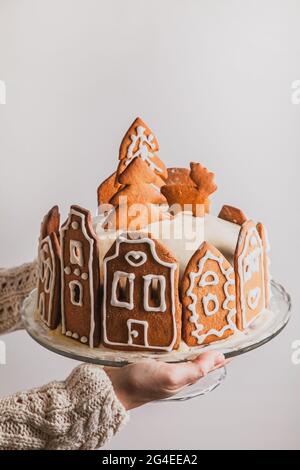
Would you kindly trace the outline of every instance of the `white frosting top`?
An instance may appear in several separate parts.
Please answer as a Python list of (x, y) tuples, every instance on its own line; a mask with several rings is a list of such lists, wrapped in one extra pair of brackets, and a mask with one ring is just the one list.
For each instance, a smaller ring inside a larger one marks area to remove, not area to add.
[[(191, 213), (183, 213), (181, 212), (172, 219), (154, 223), (149, 225), (144, 231), (148, 231), (156, 238), (163, 243), (178, 260), (180, 268), (180, 276), (182, 276), (187, 265), (190, 259), (203, 241), (207, 241), (216, 247), (227, 259), (232, 264), (240, 230), (240, 226), (211, 215), (206, 215), (203, 217), (193, 217)], [(103, 260), (107, 252), (113, 244), (116, 239), (124, 230), (114, 231), (106, 231), (102, 228), (103, 216), (96, 216), (93, 221), (95, 231), (99, 239), (100, 271), (100, 277), (102, 282)]]

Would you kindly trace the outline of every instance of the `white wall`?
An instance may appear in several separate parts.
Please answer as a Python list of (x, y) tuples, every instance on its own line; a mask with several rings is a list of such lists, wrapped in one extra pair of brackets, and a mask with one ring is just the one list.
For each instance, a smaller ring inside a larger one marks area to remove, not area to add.
[[(109, 444), (108, 448), (299, 448), (299, 405), (300, 368), (291, 364), (291, 342), (300, 337), (299, 302), (299, 197), (300, 105), (291, 105), (291, 83), (300, 77), (300, 3), (296, 0), (97, 0), (0, 0), (0, 79), (5, 81), (7, 90), (6, 105), (0, 105), (0, 265), (8, 267), (34, 258), (41, 217), (55, 203), (59, 203), (64, 220), (70, 203), (78, 203), (94, 211), (96, 207), (96, 186), (116, 168), (120, 140), (133, 119), (139, 114), (152, 127), (160, 142), (162, 158), (168, 166), (187, 165), (191, 160), (200, 161), (216, 172), (219, 189), (214, 198), (215, 211), (224, 203), (241, 206), (248, 214), (268, 225), (272, 247), (272, 270), (275, 278), (282, 282), (293, 296), (294, 317), (286, 331), (272, 343), (235, 361), (229, 368), (229, 375), (223, 386), (207, 397), (180, 404), (154, 404), (132, 412), (131, 423)], [(42, 349), (23, 332), (6, 337), (8, 365), (0, 366), (2, 394), (65, 377), (75, 364)]]

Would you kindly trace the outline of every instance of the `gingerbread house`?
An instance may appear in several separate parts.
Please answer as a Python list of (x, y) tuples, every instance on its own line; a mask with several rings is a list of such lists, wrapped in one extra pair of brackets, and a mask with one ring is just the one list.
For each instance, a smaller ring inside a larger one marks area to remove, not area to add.
[(56, 329), (60, 319), (60, 282), (61, 277), (60, 266), (60, 249), (58, 237), (59, 233), (59, 222), (60, 218), (59, 214), (58, 207), (54, 206), (45, 216), (41, 225), (39, 244), (38, 265), (38, 284), (37, 301), (38, 311), (42, 320), (50, 329)]
[(181, 310), (178, 298), (178, 264), (175, 258), (157, 241), (148, 236), (137, 234), (132, 238), (121, 234), (105, 257), (103, 265), (104, 276), (103, 297), (103, 339), (106, 346), (120, 348), (124, 347), (150, 349), (161, 351), (168, 351), (178, 347), (181, 335)]
[(234, 258), (234, 263), (236, 282), (236, 297), (237, 319), (237, 325), (240, 330), (247, 328), (266, 306), (266, 302), (267, 296), (266, 289), (268, 289), (266, 281), (267, 273), (265, 261), (266, 255), (266, 248), (254, 222), (250, 220), (244, 223), (241, 228)]
[(61, 291), (62, 334), (68, 336), (92, 347), (97, 346), (100, 340), (100, 294), (99, 265), (97, 239), (92, 227), (92, 220), (90, 212), (78, 206), (71, 206), (68, 219), (61, 228), (60, 232), (61, 254), (61, 277), (62, 275)]
[(182, 282), (181, 296), (183, 305), (183, 337), (186, 343), (190, 346), (195, 346), (199, 344), (204, 344), (221, 339), (225, 339), (233, 333), (236, 329), (236, 311), (235, 278), (233, 268), (223, 255), (213, 246), (204, 241), (200, 248), (195, 253), (188, 264)]

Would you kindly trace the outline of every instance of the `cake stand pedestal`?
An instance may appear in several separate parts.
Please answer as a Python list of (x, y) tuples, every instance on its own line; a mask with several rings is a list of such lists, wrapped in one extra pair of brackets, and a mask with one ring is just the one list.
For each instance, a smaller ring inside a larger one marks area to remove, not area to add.
[[(36, 309), (36, 290), (32, 291), (24, 302), (22, 309), (22, 317), (24, 326), (30, 336), (42, 346), (57, 354), (80, 361), (114, 367), (121, 367), (132, 363), (136, 363), (146, 358), (164, 362), (177, 363), (193, 359), (204, 351), (215, 350), (222, 352), (228, 358), (239, 356), (262, 346), (276, 337), (285, 327), (288, 323), (291, 315), (291, 300), (289, 295), (279, 283), (272, 281), (272, 295), (269, 306), (246, 331), (236, 333), (227, 339), (208, 345), (190, 348), (182, 344), (178, 351), (165, 352), (161, 353), (155, 352), (119, 351), (109, 349), (102, 346), (92, 349), (61, 334), (59, 326), (56, 330), (50, 330), (37, 318)], [(186, 388), (173, 397), (163, 400), (165, 402), (184, 401), (198, 396), (202, 396), (218, 387), (226, 377), (226, 368), (221, 368), (212, 372), (193, 385)]]

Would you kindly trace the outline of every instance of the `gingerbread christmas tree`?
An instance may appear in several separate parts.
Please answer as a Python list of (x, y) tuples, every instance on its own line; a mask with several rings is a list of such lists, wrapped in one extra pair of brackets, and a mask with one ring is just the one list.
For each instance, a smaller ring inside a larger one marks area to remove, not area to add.
[(157, 154), (159, 147), (158, 141), (148, 126), (138, 117), (135, 120), (126, 133), (121, 143), (119, 153), (119, 158), (120, 162), (116, 174), (116, 183), (120, 182), (120, 176), (128, 166), (134, 159), (140, 159), (144, 161), (155, 174), (159, 178), (156, 178), (156, 185), (159, 187), (163, 186), (168, 176), (166, 168), (164, 164), (159, 158)]
[(111, 198), (110, 203), (115, 207), (115, 211), (110, 214), (104, 225), (105, 228), (138, 230), (145, 227), (149, 224), (170, 217), (159, 205), (167, 203), (166, 199), (159, 190), (159, 184), (160, 178), (149, 166), (145, 161), (139, 158), (134, 158), (130, 164), (125, 169), (119, 177), (119, 182), (122, 186), (120, 190)]
[(199, 163), (190, 162), (190, 175), (189, 173), (190, 184), (187, 184), (187, 182), (174, 184), (167, 184), (161, 188), (161, 192), (166, 198), (170, 207), (176, 207), (182, 210), (188, 208), (192, 211), (194, 216), (200, 216), (204, 215), (204, 210), (209, 213), (209, 197), (217, 188), (217, 187), (214, 181), (214, 174), (209, 171)]

